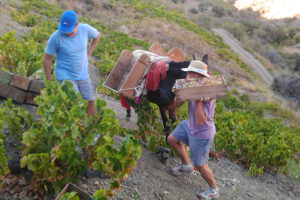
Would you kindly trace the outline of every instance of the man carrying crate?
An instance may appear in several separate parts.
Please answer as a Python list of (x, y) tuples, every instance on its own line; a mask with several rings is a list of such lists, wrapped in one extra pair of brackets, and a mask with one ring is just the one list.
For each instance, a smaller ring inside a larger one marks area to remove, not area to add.
[[(219, 189), (217, 188), (213, 173), (212, 172), (208, 165), (208, 158), (209, 150), (213, 142), (215, 132), (216, 132), (213, 118), (216, 101), (217, 100), (206, 97), (195, 101), (188, 101), (188, 119), (181, 121), (178, 125), (168, 137), (168, 142), (178, 154), (181, 159), (182, 164), (171, 169), (171, 173), (175, 175), (186, 174), (190, 174), (194, 168), (199, 171), (204, 179), (209, 185), (208, 189), (198, 195), (199, 198), (208, 200), (219, 198)], [(187, 78), (194, 78), (209, 77), (207, 65), (199, 60), (193, 60), (187, 68), (183, 68), (182, 70), (187, 72)], [(190, 147), (190, 155), (193, 165), (191, 164), (186, 150), (184, 144)], [(175, 96), (175, 102), (178, 106), (184, 102), (177, 102)]]

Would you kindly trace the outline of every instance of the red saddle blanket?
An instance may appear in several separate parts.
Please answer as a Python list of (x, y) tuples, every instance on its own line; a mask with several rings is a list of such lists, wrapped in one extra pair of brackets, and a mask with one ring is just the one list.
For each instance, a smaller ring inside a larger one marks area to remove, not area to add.
[(160, 58), (152, 62), (148, 72), (146, 76), (146, 89), (149, 90), (155, 91), (158, 87), (161, 80), (165, 78), (166, 78), (166, 70), (167, 72), (166, 66), (166, 62), (172, 61), (170, 60), (172, 59), (165, 57), (167, 58)]

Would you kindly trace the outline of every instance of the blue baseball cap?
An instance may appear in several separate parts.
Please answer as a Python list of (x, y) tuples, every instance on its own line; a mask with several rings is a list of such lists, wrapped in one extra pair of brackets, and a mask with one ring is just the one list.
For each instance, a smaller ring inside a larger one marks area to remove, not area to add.
[(60, 22), (58, 26), (58, 30), (64, 33), (71, 33), (73, 30), (77, 22), (77, 17), (75, 12), (70, 10), (67, 10), (61, 15)]

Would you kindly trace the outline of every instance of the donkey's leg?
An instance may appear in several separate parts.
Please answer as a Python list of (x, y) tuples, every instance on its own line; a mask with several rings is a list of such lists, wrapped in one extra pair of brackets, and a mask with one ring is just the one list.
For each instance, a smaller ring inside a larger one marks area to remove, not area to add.
[[(167, 126), (167, 122), (168, 118), (167, 120), (166, 110), (163, 106), (159, 105), (159, 108), (163, 123), (165, 134), (166, 132), (166, 136), (167, 136), (169, 127)], [(166, 138), (167, 140), (167, 137)]]
[[(168, 110), (169, 118), (171, 119), (172, 125), (176, 120), (176, 114), (177, 108), (175, 107), (171, 107), (173, 108), (169, 108)], [(169, 136), (169, 132), (168, 131), (166, 136), (168, 137)]]
[[(165, 135), (166, 135), (165, 139), (167, 143), (168, 144), (167, 140), (169, 135), (169, 127), (167, 125), (167, 121), (168, 119), (166, 115), (166, 108), (160, 105), (159, 104), (159, 108), (161, 115), (163, 123)], [(167, 160), (169, 157), (170, 150), (162, 146), (159, 151), (160, 153), (160, 161), (165, 164)]]

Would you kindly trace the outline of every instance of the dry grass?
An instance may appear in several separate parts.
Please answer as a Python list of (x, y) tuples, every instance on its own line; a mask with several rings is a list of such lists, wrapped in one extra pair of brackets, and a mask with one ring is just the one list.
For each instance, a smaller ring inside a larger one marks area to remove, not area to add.
[(280, 50), (280, 51), (285, 54), (296, 54), (300, 55), (300, 48), (294, 47), (285, 47)]

